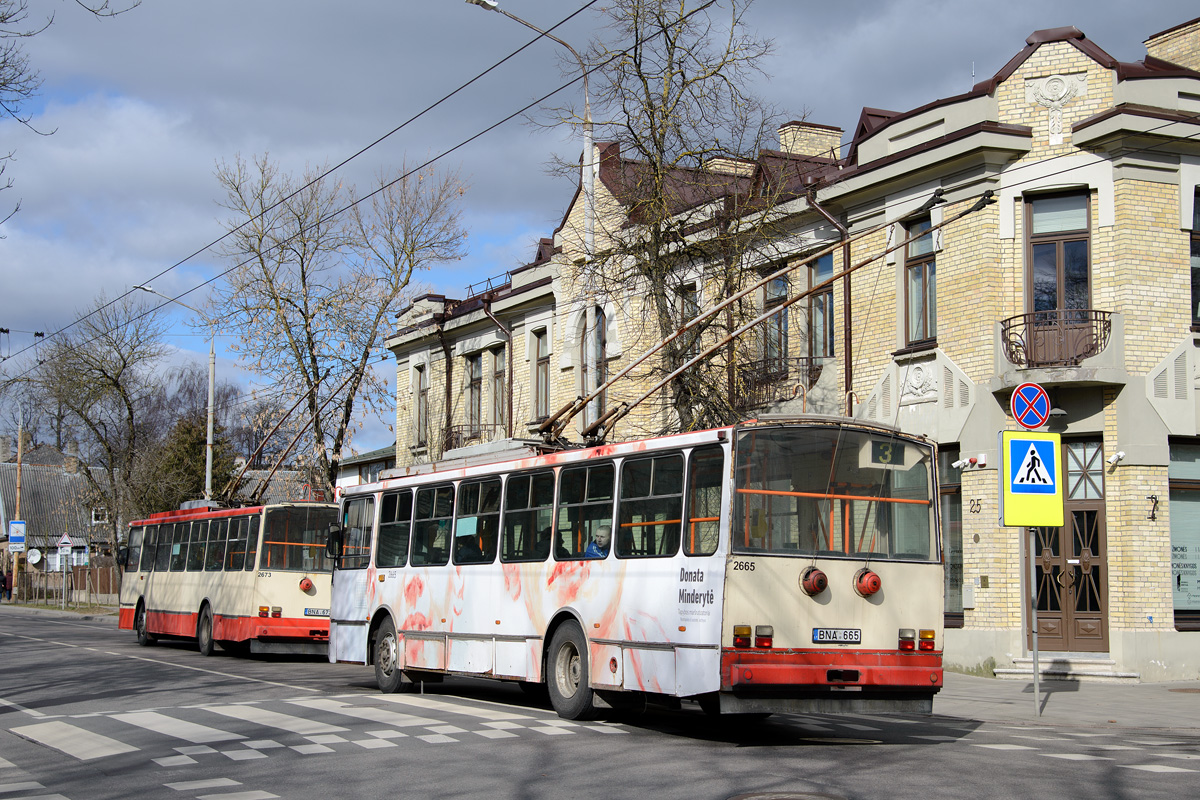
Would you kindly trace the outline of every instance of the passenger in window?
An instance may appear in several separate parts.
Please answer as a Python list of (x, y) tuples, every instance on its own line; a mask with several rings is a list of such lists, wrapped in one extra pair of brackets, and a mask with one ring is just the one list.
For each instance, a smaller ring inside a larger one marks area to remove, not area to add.
[(479, 563), (485, 560), (476, 535), (460, 536), (456, 544), (455, 562), (460, 564), (469, 563)]
[(545, 560), (549, 555), (552, 537), (552, 531), (549, 527), (545, 527), (539, 533), (535, 542), (534, 549), (534, 557)]
[(611, 530), (610, 526), (600, 526), (596, 531), (591, 541), (585, 551), (585, 558), (604, 558), (607, 556), (611, 539)]

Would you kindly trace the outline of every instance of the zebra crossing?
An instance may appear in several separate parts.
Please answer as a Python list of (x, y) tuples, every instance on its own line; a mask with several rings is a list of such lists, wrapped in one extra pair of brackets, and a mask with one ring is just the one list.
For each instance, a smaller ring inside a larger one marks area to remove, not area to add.
[(84, 762), (138, 753), (153, 753), (167, 747), (174, 754), (151, 759), (162, 766), (178, 766), (194, 762), (198, 756), (218, 754), (235, 761), (267, 757), (274, 750), (309, 754), (332, 752), (340, 744), (369, 750), (397, 747), (402, 739), (427, 744), (446, 744), (470, 740), (515, 738), (522, 735), (627, 734), (622, 725), (604, 722), (580, 723), (563, 720), (548, 711), (487, 706), (468, 701), (416, 695), (349, 695), (333, 697), (206, 705), (127, 712), (99, 713), (63, 717), (41, 716), (34, 721), (9, 727), (13, 734)]

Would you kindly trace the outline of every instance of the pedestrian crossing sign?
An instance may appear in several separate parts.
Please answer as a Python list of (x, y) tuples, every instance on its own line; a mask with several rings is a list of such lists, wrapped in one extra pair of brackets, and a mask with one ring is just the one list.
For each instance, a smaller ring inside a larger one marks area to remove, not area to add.
[(1064, 525), (1062, 466), (1060, 457), (1061, 439), (1058, 433), (1034, 433), (1027, 431), (1001, 431), (998, 451), (1002, 457), (999, 472), (1001, 483), (1001, 526), (1042, 526), (1055, 527)]

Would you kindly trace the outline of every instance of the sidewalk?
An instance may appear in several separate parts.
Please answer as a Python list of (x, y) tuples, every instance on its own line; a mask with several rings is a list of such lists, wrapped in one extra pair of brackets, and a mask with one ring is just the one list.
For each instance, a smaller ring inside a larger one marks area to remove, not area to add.
[(946, 671), (944, 675), (944, 687), (935, 697), (933, 714), (990, 722), (1013, 722), (1031, 724), (1066, 724), (1079, 726), (1170, 729), (1191, 735), (1200, 735), (1200, 681), (1133, 684), (1129, 685), (1066, 681), (1040, 681), (1038, 701), (1034, 698), (1032, 681), (1003, 680), (963, 675)]

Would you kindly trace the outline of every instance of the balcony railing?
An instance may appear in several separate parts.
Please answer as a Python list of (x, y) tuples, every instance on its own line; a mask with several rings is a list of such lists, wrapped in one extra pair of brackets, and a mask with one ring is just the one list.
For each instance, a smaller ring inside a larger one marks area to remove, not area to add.
[(789, 358), (769, 358), (747, 363), (741, 368), (740, 396), (733, 399), (738, 410), (747, 411), (759, 408), (772, 402), (793, 399), (797, 392), (797, 387), (802, 385), (805, 390), (811, 389), (820, 376), (824, 359), (809, 357), (793, 357)]
[(473, 444), (488, 442), (504, 436), (505, 425), (495, 424), (480, 424), (472, 425), (463, 425), (453, 426), (447, 431), (444, 443), (444, 450), (450, 450)]
[(1001, 333), (1006, 357), (1011, 364), (1025, 368), (1077, 366), (1084, 360), (1100, 353), (1108, 346), (1112, 325), (1110, 312), (1087, 309), (1069, 309), (1065, 310), (1038, 311), (1012, 317), (1003, 321)]

